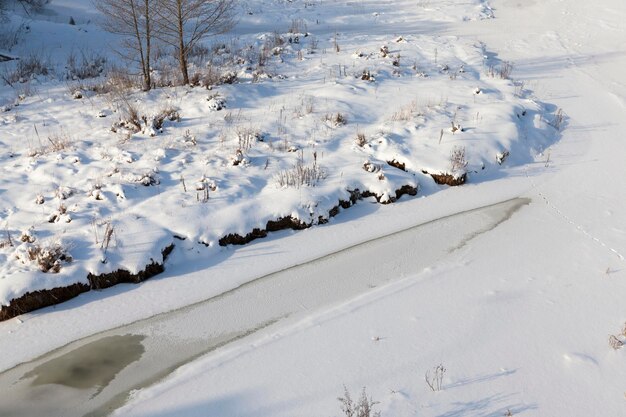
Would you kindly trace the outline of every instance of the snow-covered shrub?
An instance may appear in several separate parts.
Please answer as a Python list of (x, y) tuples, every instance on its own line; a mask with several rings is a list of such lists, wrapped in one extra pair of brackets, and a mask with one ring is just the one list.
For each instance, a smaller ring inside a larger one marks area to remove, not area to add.
[(378, 164), (372, 163), (372, 162), (368, 160), (366, 161), (365, 161), (362, 167), (366, 172), (373, 173), (379, 172), (381, 170), (381, 166)]
[(122, 115), (119, 120), (112, 125), (111, 131), (116, 132), (118, 128), (125, 129), (133, 133), (136, 133), (142, 130), (141, 119), (137, 107), (126, 98), (122, 96), (120, 100), (122, 102), (121, 107), (121, 111)]
[(68, 56), (66, 66), (66, 72), (65, 77), (69, 80), (81, 80), (98, 77), (105, 71), (106, 57), (96, 54), (87, 55), (83, 52), (79, 58), (73, 53)]
[(226, 106), (226, 101), (224, 98), (217, 94), (212, 94), (214, 95), (211, 95), (207, 98), (208, 104), (209, 109), (213, 111), (219, 111), (225, 108)]
[(236, 82), (237, 80), (237, 74), (233, 71), (227, 71), (223, 73), (222, 73), (220, 77), (220, 83), (225, 84), (232, 84)]
[(61, 269), (63, 263), (71, 263), (73, 259), (68, 250), (60, 241), (55, 241), (41, 244), (31, 243), (28, 242), (24, 243), (17, 248), (15, 255), (17, 259), (26, 265), (36, 265), (40, 271), (45, 272), (58, 273)]
[(0, 239), (0, 249), (1, 249), (14, 246), (10, 231), (8, 227), (8, 225), (6, 225), (5, 230), (5, 237), (4, 239)]
[(609, 338), (609, 345), (612, 349), (616, 350), (622, 348), (624, 344), (625, 343), (620, 340), (614, 335), (610, 335)]
[(46, 150), (48, 152), (59, 152), (65, 150), (71, 146), (72, 142), (69, 136), (62, 131), (60, 132), (53, 133), (48, 136), (48, 140), (49, 144)]
[(301, 156), (295, 165), (290, 169), (280, 171), (275, 177), (276, 183), (281, 188), (285, 188), (290, 187), (299, 188), (304, 185), (309, 186), (316, 186), (321, 180), (325, 179), (327, 175), (324, 169), (317, 165), (316, 156), (314, 162), (311, 164), (306, 165)]
[(17, 26), (12, 25), (7, 21), (9, 20), (6, 15), (2, 16), (2, 12), (0, 9), (0, 23), (3, 23), (0, 26), (0, 43), (7, 51), (11, 51), (12, 48), (17, 45), (24, 34), (28, 31), (26, 23), (24, 22)]
[(375, 77), (369, 70), (365, 69), (360, 76), (361, 80), (373, 82), (375, 81)]
[[(196, 65), (202, 65), (206, 63), (209, 59), (211, 54), (211, 50), (207, 46), (203, 44), (194, 44), (190, 49), (188, 53), (188, 60)], [(220, 48), (214, 48), (214, 53), (219, 53)], [(223, 47), (226, 48), (226, 46), (222, 44)]]
[(234, 156), (231, 157), (231, 164), (234, 166), (242, 165), (246, 165), (247, 162), (241, 149), (237, 149)]
[(6, 70), (2, 75), (3, 80), (10, 85), (16, 83), (23, 83), (35, 78), (38, 76), (46, 76), (50, 74), (50, 64), (47, 60), (36, 54), (31, 54), (17, 61), (17, 64), (11, 69)]
[[(200, 68), (194, 67), (194, 71), (190, 77), (190, 85), (195, 86), (201, 86), (210, 89), (214, 86), (224, 83), (228, 83), (228, 77), (233, 75), (228, 76), (223, 79), (222, 76), (227, 74), (226, 73), (222, 74), (220, 67), (209, 64)], [(235, 83), (237, 75), (233, 73), (235, 78), (229, 83)]]
[(33, 234), (31, 229), (27, 229), (29, 230), (24, 230), (21, 234), (19, 239), (21, 242), (28, 243), (34, 243), (36, 239), (34, 235)]
[(65, 186), (59, 186), (55, 191), (55, 197), (56, 197), (60, 200), (65, 200), (74, 194), (73, 190), (69, 187)]
[(373, 401), (371, 397), (368, 398), (365, 387), (363, 389), (358, 402), (354, 402), (351, 398), (350, 393), (344, 385), (344, 392), (343, 397), (339, 397), (337, 398), (340, 403), (340, 407), (345, 417), (380, 417), (380, 411), (374, 411), (374, 407), (380, 402)]
[(426, 383), (430, 389), (434, 392), (441, 391), (443, 388), (443, 377), (446, 371), (442, 364), (441, 364), (433, 368), (432, 375), (430, 371), (425, 372), (425, 379)]
[[(196, 197), (197, 202), (207, 203), (209, 199), (210, 193), (217, 190), (217, 185), (212, 181), (203, 176), (199, 181), (195, 183)], [(183, 186), (185, 187), (183, 181)]]
[(455, 134), (457, 132), (463, 132), (464, 130), (460, 124), (460, 123), (453, 120), (452, 122), (451, 120), (451, 128), (450, 130), (452, 134)]
[(60, 204), (58, 209), (49, 214), (47, 221), (50, 223), (69, 223), (73, 220), (70, 215), (67, 211), (67, 207), (63, 204)]
[[(171, 87), (183, 84), (180, 75), (179, 70), (175, 62), (170, 59), (162, 58), (164, 59), (158, 59), (154, 65), (155, 66), (155, 70), (152, 76), (152, 81), (155, 87)], [(190, 79), (190, 85), (197, 85), (197, 83)]]
[(392, 121), (409, 121), (413, 119), (413, 115), (417, 112), (417, 102), (414, 100), (406, 105), (405, 105), (395, 112), (393, 114), (391, 118)]
[(5, 0), (0, 0), (0, 23), (2, 23), (6, 22), (7, 19), (6, 14), (6, 7)]
[(138, 175), (131, 175), (126, 178), (131, 182), (137, 183), (147, 187), (148, 186), (156, 185), (160, 184), (160, 180), (158, 179), (156, 170), (151, 170)]
[[(144, 120), (145, 125), (147, 129), (153, 129), (160, 132), (162, 131), (163, 125), (166, 120), (173, 121), (180, 121), (181, 119), (178, 109), (168, 105), (160, 109), (155, 115), (151, 116), (142, 116), (142, 120)], [(155, 136), (152, 133), (151, 136)]]
[(83, 89), (92, 91), (98, 94), (104, 94), (113, 93), (117, 100), (118, 98), (124, 96), (128, 96), (132, 90), (141, 86), (141, 80), (136, 76), (130, 74), (118, 67), (107, 65), (105, 71), (103, 72), (104, 80), (93, 81), (88, 84), (83, 84)]
[(336, 113), (334, 114), (327, 114), (323, 117), (323, 121), (330, 127), (337, 127), (345, 125), (348, 123), (347, 117), (344, 114), (340, 113)]
[(237, 129), (236, 135), (238, 142), (239, 148), (245, 151), (249, 149), (254, 146), (258, 142), (263, 142), (263, 134), (257, 129), (250, 127), (241, 127)]
[(552, 126), (558, 131), (561, 131), (565, 120), (565, 116), (562, 109), (558, 108), (554, 115), (554, 117), (550, 124)]
[(29, 148), (27, 155), (30, 157), (37, 157), (48, 154), (65, 150), (72, 146), (72, 141), (69, 136), (65, 132), (59, 132), (50, 134), (47, 138), (47, 145), (43, 145), (39, 147)]
[(505, 150), (496, 154), (496, 162), (500, 165), (503, 163), (510, 154), (511, 153), (507, 150)]
[(355, 140), (355, 144), (360, 147), (364, 147), (367, 143), (367, 139), (365, 134), (362, 132), (357, 131), (356, 137)]
[(514, 67), (512, 63), (507, 61), (503, 61), (499, 67), (495, 67), (494, 65), (489, 66), (487, 71), (488, 75), (492, 78), (509, 79), (513, 71)]
[(197, 141), (195, 135), (193, 135), (189, 129), (187, 129), (182, 136), (182, 140), (184, 144), (188, 145), (193, 146), (197, 145)]
[(465, 147), (459, 146), (455, 146), (452, 150), (450, 154), (450, 165), (452, 173), (460, 173), (465, 171), (467, 164), (465, 153), (466, 153)]
[(292, 19), (290, 27), (288, 31), (289, 33), (294, 34), (304, 34), (306, 35), (308, 28), (305, 20), (301, 18), (296, 18), (298, 19)]

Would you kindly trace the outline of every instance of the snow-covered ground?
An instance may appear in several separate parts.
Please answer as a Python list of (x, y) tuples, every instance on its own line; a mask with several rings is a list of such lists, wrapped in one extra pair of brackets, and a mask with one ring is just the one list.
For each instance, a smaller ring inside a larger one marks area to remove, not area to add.
[[(446, 45), (466, 52), (470, 62), (474, 44), (515, 63), (515, 76), (544, 101), (566, 110), (569, 122), (561, 140), (532, 162), (529, 152), (499, 167), (490, 155), (483, 175), (475, 174), (463, 188), (439, 189), (418, 171), (440, 167), (423, 163), (421, 149), (408, 146), (401, 151), (421, 164), (411, 167), (426, 198), (404, 199), (390, 206), (361, 203), (322, 226), (302, 232), (281, 232), (243, 248), (206, 248), (193, 242), (204, 236), (193, 234), (176, 248), (164, 274), (136, 287), (122, 286), (100, 293), (87, 293), (68, 303), (0, 324), (0, 369), (5, 369), (84, 336), (203, 300), (276, 270), (302, 263), (362, 242), (438, 218), (515, 197), (531, 200), (498, 225), (416, 271), (409, 266), (420, 253), (398, 259), (381, 249), (380, 265), (388, 265), (389, 283), (377, 282), (377, 286), (343, 301), (302, 309), (295, 315), (227, 345), (181, 368), (157, 385), (137, 391), (128, 405), (116, 412), (121, 416), (285, 416), (342, 415), (337, 399), (345, 387), (357, 398), (364, 385), (384, 416), (623, 415), (626, 370), (621, 351), (608, 347), (610, 333), (623, 341), (624, 307), (625, 203), (619, 180), (624, 177), (623, 115), (626, 110), (626, 85), (620, 77), (626, 61), (624, 50), (626, 12), (618, 0), (525, 2), (494, 0), (495, 19), (481, 19), (472, 2), (446, 2), (438, 11), (436, 2), (336, 3), (339, 16), (353, 14), (339, 40), (343, 51), (365, 43), (358, 31), (380, 37), (363, 49), (416, 34), (427, 46)], [(485, 97), (469, 95), (469, 101), (456, 102), (457, 85), (478, 85), (481, 91), (502, 97), (502, 116), (522, 101), (514, 85), (471, 70), (485, 68), (476, 62), (453, 81), (436, 70), (428, 78), (404, 84), (391, 76), (361, 102), (366, 103), (386, 82), (413, 96), (424, 86), (447, 89), (448, 102), (462, 104), (472, 113)], [(473, 142), (480, 133), (489, 145), (487, 126), (498, 129), (486, 154), (496, 152), (506, 126), (484, 117), (479, 128), (442, 139)], [(346, 80), (336, 76), (332, 88), (318, 78), (314, 94), (337, 91), (349, 111), (361, 104), (352, 103)], [(440, 363), (446, 367), (442, 391), (432, 392), (424, 382), (424, 374)], [(385, 125), (386, 109), (399, 107), (397, 93), (386, 96), (384, 110), (373, 126)], [(442, 229), (436, 236), (454, 242), (461, 231)], [(365, 21), (375, 4), (384, 9), (373, 23)], [(337, 154), (348, 161), (360, 151), (351, 146)], [(356, 277), (369, 263), (351, 262)], [(407, 131), (390, 122), (393, 137)], [(432, 16), (431, 24), (416, 24), (422, 16)], [(294, 11), (293, 3), (282, 4), (286, 14)], [(412, 243), (427, 248), (434, 239)], [(167, 133), (151, 139), (138, 137), (130, 140), (162, 140)], [(296, 61), (285, 60), (286, 68), (296, 69)], [(334, 66), (350, 56), (334, 57)], [(443, 46), (437, 46), (438, 61), (443, 55)], [(334, 4), (324, 1), (327, 14)], [(424, 52), (434, 62), (434, 50)], [(355, 134), (343, 135), (342, 144)], [(439, 148), (437, 134), (431, 145)], [(331, 146), (332, 138), (318, 146)], [(508, 121), (517, 130), (519, 122)], [(344, 24), (339, 18), (331, 26)]]
[[(0, 253), (0, 304), (5, 305), (29, 292), (88, 282), (87, 277), (125, 269), (134, 275), (153, 262), (162, 262), (161, 251), (180, 238), (210, 246), (207, 256), (215, 256), (234, 234), (245, 240), (270, 228), (269, 222), (284, 219), (299, 228), (324, 222), (356, 192), (387, 204), (407, 193), (425, 196), (438, 191), (428, 173), (478, 183), (506, 175), (504, 168), (534, 161), (558, 136), (556, 110), (540, 104), (524, 86), (509, 79), (508, 64), (497, 59), (480, 41), (438, 33), (450, 22), (490, 18), (490, 9), (482, 2), (444, 2), (445, 6), (432, 11), (426, 3), (417, 8), (412, 2), (325, 2), (284, 2), (275, 0), (242, 3), (245, 10), (232, 34), (211, 42), (213, 72), (240, 80), (214, 88), (165, 88), (146, 93), (130, 90), (96, 94), (89, 89), (102, 86), (102, 79), (74, 80), (66, 56), (90, 60), (108, 56), (99, 44), (102, 31), (77, 8), (78, 24), (69, 26), (62, 17), (73, 2), (50, 3), (51, 15), (32, 21), (10, 53), (26, 60), (39, 48), (50, 51), (49, 33), (54, 31), (60, 51), (48, 52), (49, 75), (3, 87), (0, 97), (5, 107), (1, 117), (0, 158), (4, 186), (0, 213), (5, 235)], [(10, 80), (11, 70), (23, 61), (4, 62)], [(202, 54), (194, 60), (205, 63), (208, 58)], [(70, 78), (58, 83), (51, 79), (65, 76)], [(163, 77), (164, 70), (158, 70), (154, 78)], [(44, 255), (57, 251), (50, 261)]]

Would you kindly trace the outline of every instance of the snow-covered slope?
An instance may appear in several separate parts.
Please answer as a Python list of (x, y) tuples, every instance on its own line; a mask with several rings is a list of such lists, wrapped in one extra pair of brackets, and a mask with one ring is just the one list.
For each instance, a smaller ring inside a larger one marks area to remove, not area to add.
[[(411, 259), (397, 259), (381, 250), (381, 264), (403, 264), (387, 273), (412, 272), (346, 301), (310, 310), (303, 306), (299, 313), (184, 366), (159, 384), (139, 391), (117, 416), (292, 416), (343, 415), (336, 399), (346, 387), (356, 398), (364, 385), (384, 416), (439, 416), (564, 415), (580, 417), (623, 414), (625, 368), (621, 351), (608, 347), (609, 334), (623, 342), (624, 305), (624, 196), (619, 190), (619, 179), (624, 177), (622, 132), (626, 93), (620, 70), (626, 63), (622, 47), (625, 36), (623, 7), (618, 0), (525, 2), (494, 0), (495, 19), (480, 20), (473, 2), (398, 2), (336, 2), (354, 33), (378, 35), (368, 48), (377, 51), (381, 42), (416, 36), (401, 47), (425, 45), (424, 56), (434, 67), (426, 80), (383, 78), (377, 92), (370, 84), (351, 84), (376, 96), (390, 83), (397, 89), (385, 96), (381, 115), (401, 107), (396, 96), (414, 85), (448, 89), (449, 98), (463, 95), (453, 87), (466, 82), (479, 85), (485, 96), (471, 94), (462, 104), (472, 111), (492, 94), (502, 97), (505, 107), (524, 99), (509, 82), (487, 77), (470, 65), (453, 81), (437, 70), (445, 44), (468, 53), (462, 62), (470, 61), (477, 45), (515, 64), (515, 76), (546, 102), (554, 103), (547, 111), (564, 108), (570, 120), (562, 140), (531, 161), (527, 152), (498, 166), (494, 158), (462, 188), (441, 189), (415, 171), (424, 198), (402, 200), (393, 206), (360, 204), (323, 226), (296, 234), (283, 232), (241, 250), (206, 248), (187, 238), (174, 250), (165, 275), (131, 289), (125, 286), (102, 293), (85, 294), (59, 308), (49, 309), (0, 324), (1, 370), (85, 336), (214, 296), (274, 270), (301, 263), (366, 240), (450, 214), (519, 196), (532, 200), (495, 229), (480, 234), (418, 274), (410, 270)], [(338, 88), (344, 110), (357, 108), (345, 77), (336, 76), (332, 88)], [(440, 392), (431, 392), (423, 375), (441, 363), (446, 368)], [(330, 67), (360, 59), (331, 53), (336, 26), (324, 35)], [(247, 15), (269, 34), (275, 25), (259, 16), (273, 12), (267, 0)], [(380, 115), (374, 126), (387, 126), (396, 139), (408, 132)], [(474, 143), (467, 134), (487, 134), (480, 128), (442, 139)], [(321, 73), (312, 93), (333, 96)], [(368, 42), (365, 37), (356, 41), (347, 32), (338, 38), (340, 47)], [(281, 72), (294, 74), (299, 61), (286, 59)], [(348, 159), (362, 151), (350, 145), (336, 154)], [(279, 12), (293, 13), (297, 2), (280, 2)], [(162, 134), (150, 139), (137, 135), (128, 144), (164, 140)], [(353, 141), (348, 125), (331, 131)], [(409, 145), (406, 149), (419, 162), (428, 157)], [(250, 86), (258, 88), (295, 81), (290, 78)], [(521, 126), (514, 120), (503, 123), (490, 124), (501, 133), (504, 126)], [(442, 230), (439, 239), (455, 235), (455, 230)], [(435, 150), (440, 146), (437, 135), (430, 142)], [(388, 67), (377, 57), (380, 73)], [(231, 94), (239, 85), (220, 89)], [(430, 14), (435, 23), (418, 20)], [(355, 262), (353, 274), (364, 273)], [(171, 123), (164, 133), (181, 127)], [(460, 22), (466, 15), (478, 20)]]
[[(443, 2), (441, 6), (410, 2), (302, 2), (262, 1), (239, 4), (244, 13), (233, 32), (219, 39), (208, 39), (206, 49), (194, 55), (194, 70), (203, 80), (210, 72), (229, 82), (213, 88), (168, 87), (146, 92), (111, 85), (122, 82), (114, 76), (78, 79), (74, 66), (84, 69), (84, 61), (97, 73), (115, 64), (114, 39), (94, 23), (97, 17), (68, 1), (51, 3), (46, 13), (27, 17), (10, 13), (13, 26), (24, 20), (18, 43), (9, 51), (22, 59), (3, 63), (8, 84), (0, 90), (4, 110), (0, 115), (0, 165), (3, 183), (0, 216), (4, 231), (0, 252), (0, 304), (5, 306), (29, 292), (81, 284), (80, 290), (105, 286), (93, 278), (120, 270), (136, 275), (148, 265), (162, 263), (162, 251), (175, 243), (175, 237), (208, 245), (212, 257), (226, 244), (246, 242), (281, 227), (299, 229), (324, 222), (359, 197), (370, 197), (387, 204), (407, 194), (427, 196), (437, 191), (430, 174), (447, 183), (490, 181), (506, 174), (502, 167), (530, 163), (559, 136), (556, 109), (548, 109), (520, 84), (510, 80), (510, 64), (499, 60), (479, 41), (440, 33), (450, 23), (492, 17), (486, 2)], [(42, 64), (47, 72), (25, 78), (18, 69), (31, 59)], [(155, 80), (169, 77), (166, 57), (155, 63)]]
[[(620, 138), (626, 93), (619, 70), (626, 62), (621, 46), (626, 38), (623, 7), (619, 1), (581, 2), (523, 2), (493, 1), (498, 19), (453, 30), (485, 41), (504, 58), (515, 61), (517, 74), (548, 100), (565, 108), (571, 120), (562, 141), (546, 155), (545, 167), (529, 171), (528, 181), (535, 187), (526, 194), (534, 203), (488, 234), (482, 236), (438, 266), (313, 317), (213, 355), (183, 369), (164, 384), (138, 394), (136, 402), (118, 415), (178, 415), (343, 415), (335, 398), (343, 394), (343, 383), (356, 397), (364, 385), (385, 416), (491, 416), (512, 415), (535, 416), (557, 415), (580, 416), (623, 414), (626, 369), (621, 352), (608, 346), (608, 335), (620, 336), (624, 320), (624, 229), (624, 197), (618, 179), (624, 177), (624, 145)], [(431, 392), (424, 382), (424, 373), (442, 362), (446, 369), (441, 392)]]

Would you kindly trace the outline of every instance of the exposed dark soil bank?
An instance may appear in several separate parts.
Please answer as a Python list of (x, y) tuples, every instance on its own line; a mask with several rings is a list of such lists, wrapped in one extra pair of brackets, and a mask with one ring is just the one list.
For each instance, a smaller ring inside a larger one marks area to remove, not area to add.
[[(264, 229), (255, 228), (244, 236), (237, 234), (229, 234), (219, 239), (219, 246), (236, 245), (244, 245), (256, 239), (266, 237), (268, 232), (291, 229), (292, 230), (302, 230), (312, 226), (315, 222), (306, 223), (292, 217), (288, 216), (274, 221), (268, 221)], [(395, 195), (386, 201), (381, 201), (382, 197), (369, 191), (349, 190), (350, 194), (349, 200), (340, 200), (337, 205), (330, 210), (327, 218), (320, 216), (316, 224), (323, 224), (327, 223), (329, 218), (336, 216), (340, 212), (340, 208), (346, 209), (355, 204), (358, 200), (369, 197), (374, 197), (379, 203), (386, 204), (392, 203), (404, 195), (416, 196), (418, 188), (410, 185), (405, 185), (395, 191)]]
[(388, 165), (389, 165), (396, 168), (406, 172), (406, 164), (398, 161), (399, 160), (394, 159), (393, 160), (387, 161)]
[(29, 292), (18, 298), (12, 300), (8, 306), (2, 306), (0, 309), (0, 322), (34, 310), (63, 302), (75, 297), (82, 293), (90, 290), (90, 286), (86, 284), (77, 283), (67, 287), (63, 287), (39, 291)]
[(18, 298), (11, 300), (8, 306), (0, 306), (0, 321), (4, 321), (22, 314), (42, 308), (61, 303), (77, 296), (82, 293), (92, 290), (96, 290), (110, 287), (119, 283), (138, 283), (147, 279), (164, 271), (163, 264), (175, 246), (172, 244), (162, 250), (162, 263), (154, 261), (143, 270), (133, 275), (129, 271), (121, 270), (105, 274), (98, 275), (88, 274), (89, 284), (78, 283), (65, 287), (61, 287), (31, 292), (25, 294)]
[(467, 177), (466, 173), (458, 177), (448, 173), (440, 174), (435, 174), (424, 171), (424, 173), (430, 175), (436, 183), (442, 185), (457, 186), (465, 184)]
[(109, 273), (97, 275), (89, 273), (87, 277), (90, 284), (90, 289), (98, 290), (110, 287), (120, 283), (138, 283), (146, 280), (164, 271), (164, 267), (163, 264), (175, 246), (171, 244), (162, 250), (162, 262), (157, 262), (153, 260), (151, 264), (147, 265), (145, 269), (135, 274), (133, 274), (126, 270), (119, 270)]

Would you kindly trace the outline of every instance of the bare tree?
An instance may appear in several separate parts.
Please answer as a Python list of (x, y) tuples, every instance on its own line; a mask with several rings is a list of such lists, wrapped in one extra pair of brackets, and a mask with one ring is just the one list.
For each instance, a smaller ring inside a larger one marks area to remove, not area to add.
[(102, 25), (109, 32), (124, 36), (123, 45), (126, 58), (139, 64), (143, 80), (143, 87), (145, 91), (150, 90), (152, 84), (150, 72), (151, 43), (153, 35), (153, 26), (152, 21), (156, 11), (157, 0), (94, 0), (94, 6), (104, 15), (105, 19)]
[[(6, 12), (7, 4), (6, 0), (0, 0), (0, 23), (4, 23), (8, 21), (8, 17)], [(6, 31), (4, 30), (7, 29), (8, 31), (7, 25), (2, 25), (4, 26), (0, 28), (0, 34), (1, 34)]]
[(189, 85), (188, 62), (189, 54), (197, 43), (206, 36), (223, 33), (231, 29), (234, 24), (234, 12), (235, 0), (159, 0), (159, 6), (157, 10), (159, 30), (155, 33), (155, 37), (174, 48), (184, 83)]
[(45, 5), (46, 5), (51, 2), (49, 1), (51, 0), (19, 0), (19, 3), (24, 7), (28, 14), (28, 9), (29, 9), (36, 12), (41, 12)]

